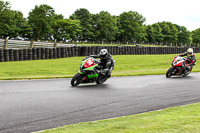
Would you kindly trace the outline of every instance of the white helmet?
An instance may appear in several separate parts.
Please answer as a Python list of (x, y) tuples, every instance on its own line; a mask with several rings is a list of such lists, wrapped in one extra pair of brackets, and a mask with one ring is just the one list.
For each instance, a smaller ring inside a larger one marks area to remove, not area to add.
[(191, 48), (190, 47), (187, 51), (187, 56), (192, 56), (193, 54), (193, 49)]
[(100, 57), (101, 59), (105, 59), (108, 55), (108, 53), (107, 49), (101, 49), (100, 52)]

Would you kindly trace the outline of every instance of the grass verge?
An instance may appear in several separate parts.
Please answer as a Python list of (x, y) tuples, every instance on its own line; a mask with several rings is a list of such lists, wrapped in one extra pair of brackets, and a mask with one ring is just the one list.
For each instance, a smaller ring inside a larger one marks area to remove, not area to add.
[[(79, 67), (81, 62), (84, 57), (71, 57), (69, 58), (54, 59), (46, 60), (38, 60), (28, 61), (6, 62), (1, 62), (0, 65), (0, 80), (26, 79), (38, 79), (59, 78), (68, 78), (72, 77), (76, 74), (79, 69)], [(171, 62), (174, 56), (177, 56), (175, 55), (172, 54), (168, 55), (116, 55), (112, 57), (116, 60), (116, 63), (114, 71), (113, 69), (112, 76), (127, 76), (146, 75), (165, 74), (169, 67), (171, 67)], [(200, 58), (200, 54), (196, 54), (197, 58), (197, 64), (192, 71), (196, 72), (200, 72), (200, 64), (198, 64)]]
[(200, 133), (200, 103), (195, 103), (197, 104), (193, 104), (184, 106), (168, 108), (163, 110), (150, 112), (128, 116), (115, 118), (113, 119), (101, 120), (94, 122), (90, 122), (80, 123), (73, 125), (69, 125), (62, 127), (43, 131), (43, 133), (97, 133), (95, 132), (102, 133)]

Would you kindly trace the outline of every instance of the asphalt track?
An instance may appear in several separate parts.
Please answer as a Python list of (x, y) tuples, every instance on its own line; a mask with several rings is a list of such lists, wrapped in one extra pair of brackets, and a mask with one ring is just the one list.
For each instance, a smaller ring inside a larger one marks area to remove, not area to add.
[(131, 115), (139, 113), (161, 109), (174, 106), (178, 106), (198, 102), (200, 102), (200, 73), (191, 73), (189, 76), (184, 78), (176, 77), (168, 79), (163, 75), (143, 76), (121, 77), (116, 77), (110, 78), (104, 85), (84, 85), (77, 87), (70, 87), (70, 79), (33, 80), (11, 81), (0, 81), (0, 133), (24, 133), (36, 131), (63, 126), (69, 124), (111, 118), (120, 116)]

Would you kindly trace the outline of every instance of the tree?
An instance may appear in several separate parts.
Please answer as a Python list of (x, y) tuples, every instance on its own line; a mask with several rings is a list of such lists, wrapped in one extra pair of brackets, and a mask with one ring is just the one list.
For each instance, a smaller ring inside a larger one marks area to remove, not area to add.
[(10, 5), (9, 2), (6, 2), (0, 1), (0, 37), (7, 38), (5, 37), (15, 38), (19, 36), (22, 36), (24, 30), (25, 32), (26, 28), (24, 26), (27, 22), (25, 18), (23, 18), (23, 14), (19, 11), (15, 11), (10, 9)]
[(192, 42), (191, 34), (187, 29), (187, 28), (183, 26), (175, 25), (178, 30), (178, 43), (179, 45), (187, 43), (187, 44), (191, 44)]
[(146, 29), (147, 35), (147, 39), (148, 37), (149, 42), (154, 43), (178, 43), (176, 44), (181, 45), (181, 43), (191, 43), (191, 35), (189, 31), (183, 26), (178, 26), (180, 25), (173, 24), (170, 22), (160, 22), (147, 26), (147, 31)]
[(20, 37), (24, 36), (24, 38), (26, 34), (30, 34), (30, 30), (31, 30), (29, 25), (28, 24), (26, 19), (24, 17), (23, 19), (23, 14), (21, 12), (17, 11), (11, 11), (11, 18), (12, 18), (11, 22), (12, 24), (10, 26), (9, 32), (9, 36), (14, 37), (12, 38)]
[(178, 39), (178, 30), (175, 25), (170, 22), (158, 22), (158, 23), (162, 30), (162, 34), (164, 37), (164, 41), (163, 39), (164, 43), (177, 43)]
[(197, 29), (193, 31), (192, 32), (192, 37), (193, 43), (198, 44), (200, 43), (200, 28)]
[(89, 40), (93, 40), (92, 39), (94, 36), (94, 31), (92, 23), (92, 14), (90, 14), (90, 13), (87, 9), (83, 8), (79, 8), (81, 9), (77, 9), (70, 17), (70, 19), (75, 20), (79, 20), (80, 22), (81, 27), (82, 31), (78, 36), (81, 41)]
[(12, 12), (10, 9), (10, 4), (9, 2), (5, 2), (1, 0), (0, 1), (0, 37), (6, 38), (7, 37), (11, 35), (9, 34), (10, 28), (12, 24), (12, 15), (13, 17)]
[(148, 41), (148, 42), (153, 43), (155, 42), (155, 40), (153, 36), (153, 27), (151, 25), (147, 25), (146, 28), (146, 37)]
[(137, 42), (135, 41), (141, 42), (142, 40), (145, 36), (145, 26), (144, 28), (143, 24), (146, 20), (143, 16), (136, 12), (128, 11), (130, 12), (125, 12), (121, 14), (120, 13), (119, 19), (119, 23), (118, 23), (120, 34), (119, 40), (122, 41), (126, 41)]
[(20, 36), (23, 38), (31, 40), (32, 38), (32, 29), (27, 20), (27, 19), (24, 18), (24, 22), (21, 24), (21, 28), (22, 30), (20, 32)]
[(0, 37), (7, 37), (8, 36), (8, 32), (9, 26), (7, 23), (9, 19), (7, 18), (9, 18), (10, 10), (10, 3), (9, 2), (5, 2), (1, 0), (0, 1)]
[(162, 34), (162, 30), (160, 26), (158, 25), (160, 24), (155, 23), (157, 24), (149, 25), (147, 27), (147, 31), (146, 29), (147, 34), (147, 38), (150, 43), (159, 43), (163, 42), (164, 38), (164, 36)]
[(155, 42), (162, 43), (164, 39), (164, 35), (163, 37), (161, 26), (160, 28), (159, 24), (154, 24), (152, 25), (153, 29), (153, 34), (155, 41)]
[(117, 32), (118, 29), (117, 24), (117, 18), (115, 16), (111, 16), (110, 13), (103, 11), (100, 12), (100, 13), (96, 15), (97, 20), (95, 24), (96, 25), (95, 28), (95, 33), (97, 37), (97, 40), (102, 41), (111, 41), (115, 40), (115, 39)]
[(53, 33), (54, 39), (55, 39), (59, 41), (68, 40), (77, 40), (78, 33), (81, 32), (80, 22), (78, 20), (64, 19), (59, 19), (55, 21), (53, 28), (54, 30), (54, 35)]
[(55, 14), (54, 12), (55, 12), (53, 8), (47, 5), (42, 5), (38, 6), (34, 6), (36, 7), (30, 12), (28, 17), (28, 21), (31, 26), (33, 35), (33, 38), (37, 40), (46, 38), (51, 39), (48, 37), (51, 37), (53, 31), (52, 28), (53, 23)]

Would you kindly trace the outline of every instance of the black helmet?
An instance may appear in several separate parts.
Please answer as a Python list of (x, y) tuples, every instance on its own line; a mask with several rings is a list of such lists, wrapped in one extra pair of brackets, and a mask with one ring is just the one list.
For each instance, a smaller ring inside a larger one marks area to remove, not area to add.
[(101, 49), (100, 52), (100, 57), (101, 59), (105, 59), (108, 55), (108, 53), (107, 49)]

